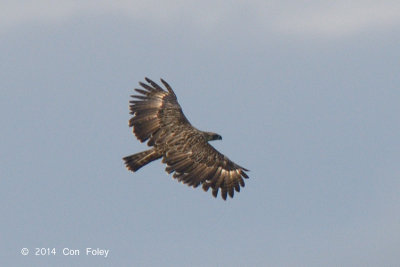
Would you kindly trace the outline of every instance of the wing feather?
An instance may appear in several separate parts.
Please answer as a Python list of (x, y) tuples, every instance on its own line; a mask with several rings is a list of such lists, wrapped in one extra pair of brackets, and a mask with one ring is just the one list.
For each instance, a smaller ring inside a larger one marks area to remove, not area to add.
[(186, 146), (184, 150), (180, 150), (174, 145), (168, 147), (169, 152), (166, 153), (163, 160), (167, 165), (166, 171), (169, 173), (175, 172), (173, 177), (182, 182), (190, 186), (196, 187), (202, 184), (204, 190), (207, 191), (212, 187), (212, 193), (215, 198), (221, 189), (221, 197), (226, 201), (228, 194), (232, 199), (235, 191), (240, 192), (240, 186), (244, 186), (243, 176), (245, 179), (247, 175), (244, 171), (245, 169), (236, 164), (219, 152), (204, 139), (198, 138), (192, 138), (187, 142), (191, 141), (190, 146)]
[(145, 79), (148, 84), (142, 82), (138, 82), (142, 88), (135, 88), (135, 90), (138, 94), (130, 96), (134, 99), (130, 101), (130, 112), (133, 116), (129, 122), (129, 126), (133, 127), (133, 131), (136, 137), (142, 142), (150, 139), (148, 144), (152, 146), (157, 143), (159, 137), (165, 137), (165, 135), (156, 135), (157, 132), (164, 133), (169, 132), (181, 125), (188, 128), (192, 127), (182, 111), (175, 94), (170, 86), (164, 81), (163, 82), (167, 89), (167, 91), (163, 90), (158, 84), (146, 77)]

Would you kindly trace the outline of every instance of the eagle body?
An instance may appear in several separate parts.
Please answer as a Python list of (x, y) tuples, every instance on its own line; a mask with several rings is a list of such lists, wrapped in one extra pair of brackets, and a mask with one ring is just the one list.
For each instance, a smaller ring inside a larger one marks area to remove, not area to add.
[(142, 88), (134, 90), (139, 94), (130, 96), (134, 99), (130, 101), (130, 113), (132, 117), (129, 121), (129, 126), (133, 128), (133, 132), (140, 142), (147, 142), (151, 149), (122, 158), (127, 168), (134, 172), (152, 161), (162, 158), (162, 162), (167, 165), (166, 171), (173, 174), (173, 178), (190, 186), (197, 187), (201, 185), (206, 192), (211, 187), (213, 196), (217, 197), (219, 189), (221, 189), (221, 196), (225, 201), (228, 196), (233, 197), (235, 191), (240, 192), (240, 188), (245, 186), (243, 178), (247, 178), (246, 169), (234, 163), (207, 142), (215, 140), (222, 140), (221, 136), (215, 133), (201, 131), (192, 126), (182, 111), (174, 92), (167, 82), (161, 79), (166, 90), (151, 80), (145, 77), (146, 83), (139, 82)]

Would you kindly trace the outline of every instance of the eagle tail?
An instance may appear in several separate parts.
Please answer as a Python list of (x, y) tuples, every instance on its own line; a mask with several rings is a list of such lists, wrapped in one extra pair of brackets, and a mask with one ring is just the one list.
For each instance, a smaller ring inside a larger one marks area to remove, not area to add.
[(134, 154), (123, 158), (124, 161), (127, 168), (133, 172), (137, 171), (137, 170), (151, 162), (160, 158), (161, 158), (161, 154), (157, 153), (155, 149), (152, 149)]

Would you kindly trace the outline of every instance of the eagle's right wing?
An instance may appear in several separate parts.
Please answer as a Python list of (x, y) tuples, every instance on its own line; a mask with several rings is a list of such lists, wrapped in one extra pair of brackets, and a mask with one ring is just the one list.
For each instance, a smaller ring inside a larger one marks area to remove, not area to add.
[(174, 141), (177, 143), (169, 145), (168, 149), (162, 161), (167, 164), (166, 171), (170, 173), (174, 172), (173, 177), (190, 186), (196, 187), (201, 184), (205, 192), (211, 187), (213, 196), (217, 197), (219, 189), (221, 189), (221, 197), (226, 200), (228, 193), (231, 198), (234, 196), (234, 190), (240, 193), (240, 188), (245, 186), (244, 178), (248, 178), (248, 175), (244, 172), (248, 170), (238, 165), (219, 152), (199, 135), (185, 136), (181, 135)]

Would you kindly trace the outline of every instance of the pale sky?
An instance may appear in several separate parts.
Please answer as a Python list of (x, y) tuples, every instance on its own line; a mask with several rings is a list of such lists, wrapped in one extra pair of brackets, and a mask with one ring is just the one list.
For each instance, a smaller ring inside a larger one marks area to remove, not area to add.
[[(400, 167), (400, 89), (400, 4), (396, 1), (336, 1), (330, 4), (319, 1), (112, 1), (1, 1), (0, 6), (0, 110), (1, 114), (0, 163), (1, 188), (0, 266), (344, 266), (397, 266), (399, 261), (400, 235)], [(165, 167), (159, 160), (133, 174), (125, 169), (122, 157), (148, 149), (136, 139), (129, 128), (129, 97), (146, 75), (154, 80), (164, 79), (173, 87), (184, 112), (192, 124), (200, 129), (220, 133), (224, 140), (210, 143), (235, 162), (251, 170), (245, 187), (234, 198), (224, 201), (199, 188), (193, 189), (179, 183), (164, 171)], [(108, 250), (108, 256), (85, 256), (87, 247)], [(57, 255), (35, 256), (35, 248), (55, 248)], [(80, 250), (80, 256), (62, 256), (63, 248)], [(26, 257), (21, 254), (23, 247), (31, 251)]]
[(288, 34), (305, 35), (321, 34), (328, 38), (354, 34), (358, 32), (374, 29), (382, 29), (400, 25), (400, 3), (396, 1), (340, 1), (324, 2), (312, 0), (308, 1), (196, 1), (157, 1), (153, 0), (147, 1), (58, 1), (40, 0), (35, 2), (29, 1), (1, 1), (0, 6), (3, 12), (0, 22), (2, 31), (6, 31), (16, 26), (34, 22), (52, 23), (69, 21), (80, 16), (106, 16), (112, 14), (116, 14), (133, 19), (138, 19), (150, 24), (166, 23), (167, 24), (183, 20), (189, 26), (198, 29), (210, 29), (218, 30), (225, 25), (233, 25), (244, 24), (261, 27), (264, 32), (272, 32)]

